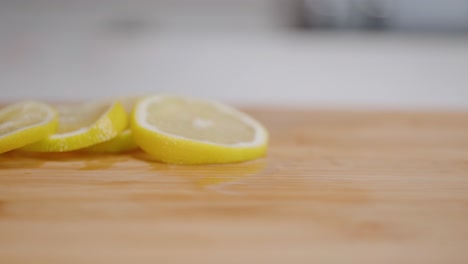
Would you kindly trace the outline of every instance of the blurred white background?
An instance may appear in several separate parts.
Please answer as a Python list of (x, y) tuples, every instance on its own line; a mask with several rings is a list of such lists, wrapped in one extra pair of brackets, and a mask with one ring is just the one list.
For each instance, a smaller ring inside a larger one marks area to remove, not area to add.
[(30, 98), (65, 101), (159, 92), (167, 92), (213, 98), (241, 105), (279, 105), (321, 107), (395, 108), (426, 109), (468, 109), (468, 0), (434, 1), (390, 1), (376, 0), (379, 4), (372, 5), (371, 1), (346, 0), (324, 1), (232, 0), (119, 1), (115, 0), (80, 1), (62, 0), (0, 0), (0, 101), (9, 101)]

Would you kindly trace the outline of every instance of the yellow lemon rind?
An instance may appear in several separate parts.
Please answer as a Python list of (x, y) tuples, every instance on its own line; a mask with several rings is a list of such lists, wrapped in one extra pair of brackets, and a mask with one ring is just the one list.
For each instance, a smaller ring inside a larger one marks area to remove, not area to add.
[(89, 147), (83, 150), (87, 152), (100, 153), (117, 153), (131, 151), (137, 149), (138, 147), (133, 138), (133, 134), (131, 129), (126, 129), (117, 135), (116, 137), (109, 140)]
[(160, 100), (165, 96), (154, 96), (143, 99), (136, 105), (131, 121), (131, 125), (137, 145), (157, 160), (165, 163), (180, 164), (215, 164), (241, 162), (258, 158), (265, 156), (267, 151), (268, 134), (261, 124), (245, 114), (237, 110), (215, 102), (206, 102), (214, 105), (219, 109), (234, 115), (254, 128), (256, 135), (254, 142), (248, 142), (234, 145), (218, 144), (204, 141), (194, 140), (176, 135), (169, 134), (159, 130), (153, 126), (146, 124), (146, 114), (145, 110), (146, 106), (152, 100)]
[(58, 114), (54, 108), (46, 104), (34, 101), (27, 101), (14, 104), (6, 107), (0, 111), (8, 111), (14, 107), (19, 107), (20, 104), (26, 104), (28, 103), (35, 104), (48, 108), (48, 112), (50, 113), (44, 121), (40, 123), (31, 126), (25, 127), (19, 130), (0, 137), (0, 153), (3, 153), (12, 150), (20, 148), (27, 145), (41, 140), (53, 134), (56, 130), (58, 126)]
[(119, 102), (115, 102), (110, 106), (109, 110), (105, 113), (94, 123), (90, 126), (76, 131), (62, 134), (54, 134), (38, 142), (23, 147), (22, 149), (27, 151), (42, 152), (63, 152), (76, 150), (88, 147), (111, 139), (115, 137), (128, 126), (128, 116), (123, 106)]

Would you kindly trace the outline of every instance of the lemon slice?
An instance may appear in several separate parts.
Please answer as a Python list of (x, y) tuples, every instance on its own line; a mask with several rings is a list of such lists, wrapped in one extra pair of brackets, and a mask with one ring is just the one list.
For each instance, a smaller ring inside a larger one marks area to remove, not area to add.
[(99, 153), (116, 153), (129, 151), (137, 149), (138, 147), (133, 138), (133, 134), (131, 129), (127, 128), (116, 136), (116, 137), (102, 143), (97, 144), (87, 148), (86, 151), (90, 152)]
[(127, 127), (128, 121), (128, 117), (122, 105), (118, 102), (112, 103), (93, 103), (74, 105), (64, 105), (56, 107), (59, 113), (59, 125), (56, 133), (40, 141), (24, 147), (23, 150), (42, 152), (62, 152), (80, 149), (106, 141), (115, 137), (123, 130)]
[(183, 97), (161, 95), (147, 97), (138, 102), (133, 113), (131, 125), (136, 143), (145, 151), (157, 160), (168, 163), (183, 164), (199, 164), (240, 162), (264, 156), (267, 148), (268, 134), (263, 126), (248, 115), (228, 106), (215, 102)]
[(57, 127), (58, 120), (56, 112), (53, 107), (43, 103), (32, 101), (27, 101), (14, 104), (6, 107), (0, 110), (0, 153), (19, 148), (31, 143), (36, 142), (54, 133)]
[[(102, 153), (116, 153), (134, 150), (138, 148), (133, 138), (133, 134), (131, 129), (127, 128), (116, 136), (116, 137), (108, 141), (94, 145), (85, 149), (89, 152)], [(123, 106), (128, 115), (132, 115), (131, 114), (136, 103), (140, 99), (137, 97), (126, 97), (122, 98), (117, 99)]]

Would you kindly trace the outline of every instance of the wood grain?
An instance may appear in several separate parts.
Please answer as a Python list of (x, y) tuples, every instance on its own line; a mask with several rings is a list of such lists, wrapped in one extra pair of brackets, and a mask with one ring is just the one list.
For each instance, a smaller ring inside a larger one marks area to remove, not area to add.
[(78, 153), (43, 155), (12, 152), (0, 156), (0, 263), (468, 263), (468, 113), (341, 112), (276, 109), (251, 109), (251, 113), (266, 125), (271, 133), (271, 147), (267, 158), (240, 164), (197, 166), (182, 166), (166, 165), (150, 161), (143, 153), (138, 152), (121, 155), (85, 155)]

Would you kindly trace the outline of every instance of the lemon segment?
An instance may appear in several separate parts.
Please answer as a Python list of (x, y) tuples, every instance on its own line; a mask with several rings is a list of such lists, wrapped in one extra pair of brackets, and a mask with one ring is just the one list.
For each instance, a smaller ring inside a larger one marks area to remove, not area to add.
[(108, 141), (91, 146), (85, 149), (89, 152), (102, 153), (116, 153), (129, 151), (137, 149), (138, 147), (133, 138), (133, 134), (131, 129), (127, 128), (115, 137)]
[(144, 98), (136, 104), (132, 117), (131, 125), (136, 143), (146, 152), (157, 160), (168, 163), (181, 164), (208, 164), (237, 162), (249, 160), (264, 156), (267, 150), (268, 134), (265, 128), (258, 122), (246, 114), (221, 103), (197, 99), (163, 95), (157, 95)]
[(128, 126), (128, 116), (123, 106), (117, 101), (112, 103), (93, 103), (77, 105), (56, 106), (59, 113), (59, 124), (57, 132), (38, 142), (26, 146), (22, 149), (29, 151), (44, 152), (62, 152), (76, 150), (91, 146), (111, 139), (115, 137)]
[(26, 101), (7, 106), (0, 110), (0, 154), (41, 140), (54, 133), (56, 130), (58, 122), (58, 115), (54, 108), (46, 104), (33, 101)]
[[(129, 151), (134, 150), (138, 148), (133, 138), (133, 134), (131, 129), (127, 128), (116, 136), (116, 137), (108, 141), (94, 145), (85, 149), (87, 152), (100, 153), (116, 153)], [(136, 103), (139, 98), (137, 97), (124, 97), (117, 99), (122, 105), (129, 116), (130, 116)]]

